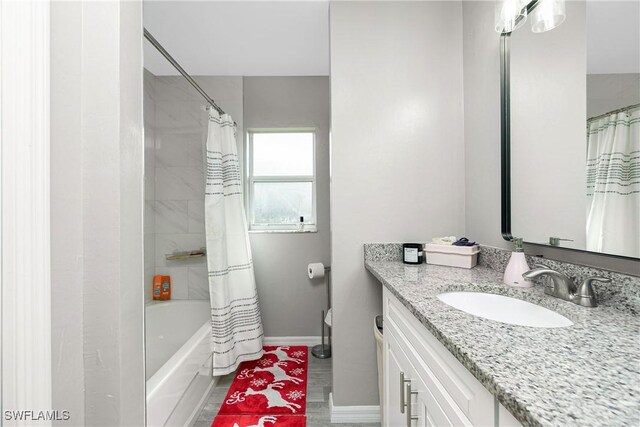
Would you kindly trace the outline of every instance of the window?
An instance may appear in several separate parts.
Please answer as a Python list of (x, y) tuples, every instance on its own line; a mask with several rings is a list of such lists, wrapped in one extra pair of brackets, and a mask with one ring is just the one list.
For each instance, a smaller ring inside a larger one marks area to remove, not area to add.
[[(252, 130), (248, 132), (248, 145), (247, 156), (248, 160), (247, 199), (250, 230), (275, 231), (316, 231), (315, 158), (315, 130), (307, 129)], [(304, 223), (303, 229), (299, 228), (301, 216)]]

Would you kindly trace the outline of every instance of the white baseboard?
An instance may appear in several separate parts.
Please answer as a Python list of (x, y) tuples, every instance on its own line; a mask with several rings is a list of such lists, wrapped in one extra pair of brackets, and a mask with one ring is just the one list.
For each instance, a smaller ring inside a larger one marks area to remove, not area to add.
[(381, 422), (380, 417), (380, 409), (379, 405), (345, 406), (334, 406), (332, 393), (329, 394), (329, 406), (332, 424), (359, 423), (370, 423)]
[[(263, 337), (263, 344), (273, 346), (273, 345), (296, 346), (313, 346), (321, 343), (321, 336), (295, 336), (293, 337)], [(325, 339), (326, 342), (326, 336)]]

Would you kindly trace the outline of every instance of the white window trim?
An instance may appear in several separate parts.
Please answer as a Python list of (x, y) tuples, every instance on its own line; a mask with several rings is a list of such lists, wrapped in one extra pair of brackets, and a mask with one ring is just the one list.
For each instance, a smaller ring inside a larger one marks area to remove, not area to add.
[[(250, 233), (313, 233), (317, 232), (317, 205), (316, 182), (316, 140), (318, 129), (310, 127), (299, 127), (295, 128), (252, 128), (247, 130), (246, 141), (246, 156), (245, 191), (245, 201), (248, 227)], [(312, 175), (294, 176), (253, 176), (253, 135), (256, 133), (310, 133), (313, 135), (312, 148), (312, 153), (313, 157), (312, 161), (313, 169)], [(257, 224), (253, 222), (254, 190), (254, 184), (258, 182), (311, 182), (312, 186), (312, 217), (308, 219), (306, 218), (302, 229), (299, 228), (299, 223), (289, 224)]]

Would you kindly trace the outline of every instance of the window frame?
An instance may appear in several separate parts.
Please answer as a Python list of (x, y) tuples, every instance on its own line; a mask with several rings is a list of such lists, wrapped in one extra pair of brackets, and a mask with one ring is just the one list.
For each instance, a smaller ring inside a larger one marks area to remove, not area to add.
[[(290, 128), (251, 128), (246, 131), (246, 153), (245, 196), (246, 213), (249, 233), (310, 233), (317, 232), (317, 198), (316, 183), (317, 179), (316, 152), (316, 140), (318, 129), (313, 127), (294, 127)], [(253, 138), (255, 134), (263, 134), (266, 133), (310, 133), (312, 137), (312, 175), (301, 175), (291, 176), (287, 175), (257, 176), (253, 175), (253, 165), (254, 159), (253, 146)], [(254, 187), (256, 183), (285, 183), (288, 182), (311, 182), (312, 194), (311, 218), (305, 220), (303, 229), (299, 230), (299, 223), (288, 224), (254, 223), (254, 198), (255, 192)]]

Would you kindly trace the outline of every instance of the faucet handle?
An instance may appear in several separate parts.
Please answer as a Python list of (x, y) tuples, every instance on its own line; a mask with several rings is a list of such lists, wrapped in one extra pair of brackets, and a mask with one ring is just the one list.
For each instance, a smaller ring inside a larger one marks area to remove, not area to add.
[(575, 240), (570, 239), (555, 237), (551, 236), (553, 237), (549, 237), (549, 245), (554, 246), (560, 246), (560, 241), (567, 241), (572, 242)]
[(603, 277), (596, 276), (592, 276), (584, 280), (578, 289), (573, 298), (575, 303), (584, 306), (593, 307), (597, 307), (596, 295), (593, 286), (593, 282), (611, 283), (611, 279)]
[(542, 263), (536, 262), (538, 263), (534, 263), (534, 267), (536, 268), (543, 269), (551, 269), (550, 267)]
[(602, 277), (598, 276), (591, 276), (593, 277), (589, 277), (584, 280), (581, 286), (586, 285), (591, 286), (593, 282), (598, 281), (596, 282), (609, 283), (612, 281), (611, 278)]

